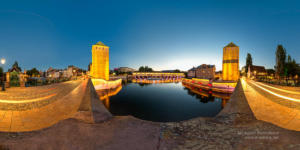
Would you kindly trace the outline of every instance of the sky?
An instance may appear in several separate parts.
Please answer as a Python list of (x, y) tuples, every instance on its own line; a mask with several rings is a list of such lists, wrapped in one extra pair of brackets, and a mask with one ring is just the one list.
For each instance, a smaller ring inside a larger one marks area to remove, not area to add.
[(246, 54), (251, 53), (254, 65), (261, 65), (267, 68), (273, 68), (275, 63), (275, 52), (278, 44), (282, 44), (290, 55), (298, 62), (300, 62), (300, 1), (284, 0), (280, 1), (274, 0), (252, 0), (248, 1), (214, 0), (135, 0), (118, 1), (114, 0), (97, 1), (87, 0), (21, 0), (17, 1), (13, 0), (8, 1), (0, 0), (0, 58), (6, 58), (5, 71), (17, 60), (21, 68), (28, 70), (35, 67), (42, 71), (51, 67), (64, 69), (69, 65), (74, 65), (86, 69), (91, 60), (91, 46), (99, 41), (101, 41), (110, 47), (110, 69), (118, 67), (131, 67), (137, 69), (143, 65), (147, 65), (155, 70), (163, 70), (178, 69), (186, 71), (194, 66), (205, 64), (215, 64), (217, 70), (222, 70), (222, 48), (232, 41), (240, 47), (240, 68), (245, 65)]

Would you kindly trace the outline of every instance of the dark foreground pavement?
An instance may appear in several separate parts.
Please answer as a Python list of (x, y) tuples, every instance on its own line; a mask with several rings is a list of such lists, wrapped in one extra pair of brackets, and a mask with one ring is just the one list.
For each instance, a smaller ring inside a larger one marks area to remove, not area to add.
[(95, 124), (91, 124), (82, 122), (75, 119), (68, 119), (61, 122), (49, 128), (42, 131), (31, 132), (27, 133), (1, 133), (0, 142), (2, 146), (0, 147), (10, 149), (18, 149), (22, 150), (26, 149), (31, 150), (40, 150), (44, 149), (49, 150), (54, 150), (67, 149), (74, 150), (78, 149), (82, 150), (97, 149), (111, 149), (120, 150), (125, 149), (132, 150), (137, 149), (152, 150), (157, 148), (159, 133), (160, 126), (154, 123), (141, 121), (132, 117), (115, 117), (108, 121), (101, 123)]

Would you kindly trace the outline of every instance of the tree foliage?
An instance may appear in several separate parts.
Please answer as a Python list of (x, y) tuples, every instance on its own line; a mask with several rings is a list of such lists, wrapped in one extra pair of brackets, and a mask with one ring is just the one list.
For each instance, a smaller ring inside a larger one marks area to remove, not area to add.
[(300, 67), (296, 62), (291, 56), (286, 54), (286, 50), (284, 49), (282, 45), (278, 45), (276, 52), (276, 62), (275, 71), (277, 76), (281, 79), (283, 77), (287, 78), (286, 79), (286, 80), (290, 77), (292, 78), (296, 76), (296, 75), (300, 75)]
[(272, 75), (273, 74), (274, 75), (275, 74), (275, 70), (273, 69), (266, 69), (268, 75)]
[(14, 71), (10, 73), (10, 85), (13, 86), (19, 86), (20, 85), (19, 80), (19, 73), (15, 71)]
[(285, 76), (285, 71), (286, 73), (285, 69), (286, 53), (286, 51), (282, 45), (278, 45), (277, 47), (276, 54), (276, 63), (275, 68), (276, 74), (279, 78)]
[(286, 72), (288, 77), (293, 77), (297, 75), (299, 69), (299, 65), (297, 64), (295, 60), (291, 60), (291, 58), (289, 58), (285, 65), (286, 70), (287, 70)]
[(153, 69), (147, 66), (142, 66), (139, 68), (139, 72), (153, 72)]
[(175, 69), (174, 72), (175, 73), (179, 73), (182, 72), (178, 69)]
[(291, 63), (292, 61), (292, 59), (290, 55), (288, 55), (288, 58), (287, 63)]
[(26, 74), (29, 76), (38, 76), (40, 74), (38, 70), (35, 68), (32, 69), (27, 71)]
[(249, 53), (247, 53), (246, 62), (246, 66), (245, 70), (246, 68), (246, 73), (248, 73), (248, 69), (250, 65), (251, 67), (253, 65), (252, 58), (251, 54)]

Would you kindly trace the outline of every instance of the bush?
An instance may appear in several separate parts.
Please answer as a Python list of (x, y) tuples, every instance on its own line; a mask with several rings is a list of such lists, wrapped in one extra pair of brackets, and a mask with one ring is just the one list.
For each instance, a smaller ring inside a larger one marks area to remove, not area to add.
[(15, 87), (20, 86), (19, 75), (18, 77), (19, 73), (15, 71), (14, 71), (10, 73), (10, 86), (17, 86)]

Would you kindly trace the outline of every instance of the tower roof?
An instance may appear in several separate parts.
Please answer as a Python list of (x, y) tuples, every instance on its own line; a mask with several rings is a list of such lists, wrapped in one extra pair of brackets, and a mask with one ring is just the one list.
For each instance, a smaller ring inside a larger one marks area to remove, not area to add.
[(231, 42), (226, 46), (224, 47), (239, 47), (237, 45), (232, 42)]
[(107, 46), (100, 41), (95, 44), (96, 45), (103, 46)]

